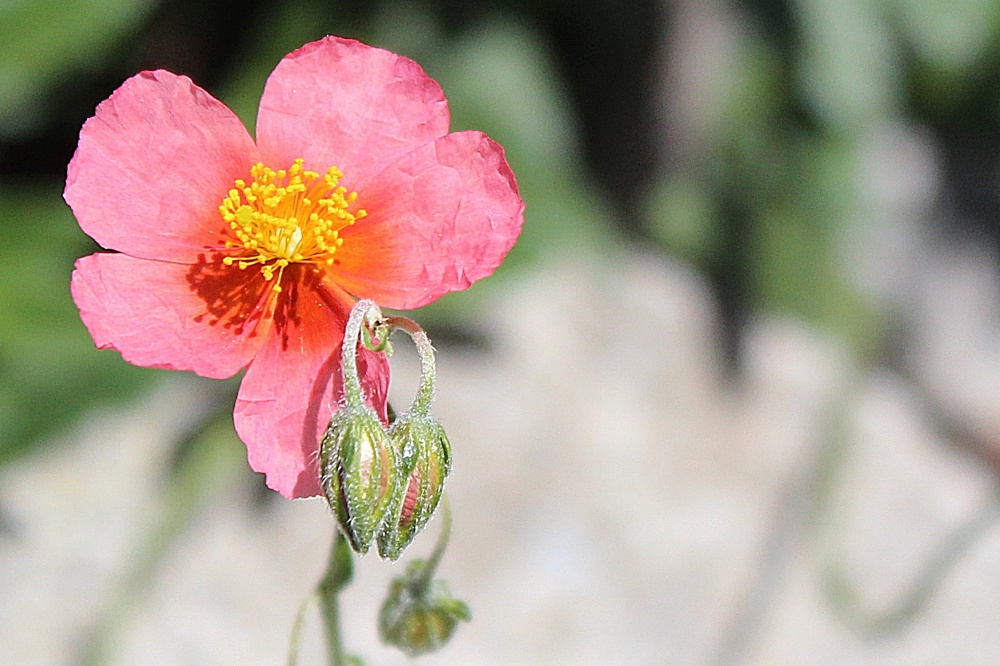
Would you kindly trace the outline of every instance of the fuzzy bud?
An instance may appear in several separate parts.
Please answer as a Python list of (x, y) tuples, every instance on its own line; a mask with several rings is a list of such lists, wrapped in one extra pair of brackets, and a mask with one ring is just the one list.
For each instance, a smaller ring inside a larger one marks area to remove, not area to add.
[(403, 414), (390, 426), (389, 435), (400, 466), (402, 482), (399, 491), (398, 501), (394, 503), (377, 536), (379, 555), (385, 559), (396, 560), (433, 515), (441, 498), (445, 480), (451, 469), (451, 446), (443, 427), (429, 415)]
[(441, 580), (428, 584), (425, 568), (427, 564), (422, 561), (415, 561), (410, 566), (405, 576), (393, 580), (388, 596), (381, 608), (379, 619), (379, 630), (382, 640), (413, 657), (440, 649), (451, 637), (459, 621), (467, 621), (471, 618), (468, 606), (463, 602), (452, 597)]
[(368, 551), (388, 512), (397, 502), (401, 477), (397, 467), (396, 455), (387, 432), (375, 412), (370, 407), (356, 407), (348, 405), (335, 413), (322, 439), (320, 450), (324, 494), (353, 550), (362, 554)]

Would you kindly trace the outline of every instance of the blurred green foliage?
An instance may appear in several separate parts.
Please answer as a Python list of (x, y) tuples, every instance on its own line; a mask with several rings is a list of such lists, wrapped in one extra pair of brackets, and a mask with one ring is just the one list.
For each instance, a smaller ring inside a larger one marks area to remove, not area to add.
[[(996, 79), (1000, 26), (1000, 3), (988, 0), (954, 3), (941, 0), (791, 0), (783, 2), (743, 2), (749, 10), (706, 75), (715, 104), (703, 109), (706, 136), (701, 153), (678, 169), (664, 171), (652, 191), (646, 212), (651, 232), (666, 249), (709, 271), (726, 272), (730, 284), (741, 283), (748, 310), (782, 311), (834, 331), (864, 356), (884, 343), (885, 317), (865, 295), (843, 260), (859, 228), (880, 222), (861, 193), (868, 143), (888, 126), (922, 121), (921, 115), (967, 112), (977, 87)], [(994, 136), (1000, 129), (1000, 91), (999, 87), (987, 96), (996, 102), (983, 110), (982, 126)]]
[(62, 201), (59, 184), (26, 186), (0, 185), (0, 223), (5, 242), (0, 243), (0, 434), (0, 466), (25, 450), (32, 443), (73, 421), (84, 410), (106, 402), (134, 400), (139, 389), (155, 377), (157, 372), (127, 365), (116, 352), (97, 352), (78, 315), (69, 293), (69, 279), (74, 259), (92, 248)]
[[(80, 231), (61, 196), (62, 182), (19, 179), (13, 182), (0, 182), (0, 303), (0, 466), (28, 450), (30, 446), (77, 419), (83, 411), (109, 401), (131, 400), (157, 373), (128, 365), (114, 352), (98, 353), (79, 318), (69, 293), (69, 278), (75, 258), (95, 248)], [(155, 6), (147, 0), (0, 0), (0, 137), (16, 137), (30, 133), (49, 119), (51, 91), (68, 78), (92, 71)]]
[(26, 133), (45, 121), (49, 109), (44, 104), (46, 93), (59, 81), (86, 71), (93, 71), (128, 31), (134, 29), (156, 4), (153, 0), (0, 0), (0, 136)]

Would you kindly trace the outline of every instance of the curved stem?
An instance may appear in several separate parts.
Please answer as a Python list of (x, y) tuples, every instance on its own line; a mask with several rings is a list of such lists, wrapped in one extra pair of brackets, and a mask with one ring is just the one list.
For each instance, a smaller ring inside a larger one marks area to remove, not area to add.
[(832, 559), (827, 564), (827, 589), (835, 610), (846, 623), (863, 632), (879, 635), (889, 634), (902, 628), (922, 610), (948, 574), (952, 572), (959, 561), (996, 522), (1000, 511), (1000, 493), (998, 493), (963, 524), (941, 542), (934, 552), (929, 556), (910, 585), (892, 605), (880, 611), (869, 610), (864, 605), (860, 594), (851, 581), (843, 563)]
[(373, 301), (365, 299), (357, 302), (352, 309), (345, 331), (342, 347), (342, 368), (345, 400), (348, 405), (359, 406), (364, 404), (364, 397), (361, 389), (357, 366), (357, 349), (360, 333), (369, 312), (373, 310), (380, 313), (377, 306)]
[(416, 396), (409, 410), (411, 414), (426, 416), (429, 412), (434, 395), (435, 373), (435, 362), (433, 348), (427, 335), (417, 323), (405, 317), (392, 316), (385, 319), (391, 330), (399, 329), (405, 331), (413, 340), (420, 356), (421, 364), (421, 382)]
[(902, 630), (925, 608), (935, 592), (964, 556), (1000, 518), (1000, 491), (964, 522), (943, 538), (934, 548), (910, 582), (894, 600), (881, 608), (873, 608), (864, 598), (863, 591), (858, 589), (843, 554), (844, 535), (839, 533), (835, 516), (834, 487), (843, 473), (851, 448), (848, 442), (848, 414), (856, 385), (852, 382), (833, 406), (825, 450), (819, 465), (819, 472), (811, 484), (812, 519), (820, 531), (821, 543), (816, 553), (822, 573), (825, 594), (833, 611), (844, 624), (861, 633), (885, 636)]

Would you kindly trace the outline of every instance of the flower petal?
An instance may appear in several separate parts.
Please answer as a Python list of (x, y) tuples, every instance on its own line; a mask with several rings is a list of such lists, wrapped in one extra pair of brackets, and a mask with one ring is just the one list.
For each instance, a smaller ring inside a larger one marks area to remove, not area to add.
[(261, 99), (257, 125), (257, 141), (265, 162), (273, 168), (284, 168), (297, 158), (303, 158), (306, 166), (321, 173), (334, 165), (345, 174), (340, 183), (350, 190), (356, 189), (397, 157), (424, 143), (445, 135), (449, 125), (448, 107), (440, 86), (424, 72), (418, 64), (404, 57), (351, 40), (331, 36), (304, 46), (282, 59), (268, 80)]
[(338, 250), (334, 276), (340, 286), (358, 297), (370, 298), (386, 308), (409, 309), (422, 306), (449, 292), (461, 290), (494, 272), (516, 240), (522, 227), (524, 204), (501, 147), (482, 133), (471, 131), (451, 134), (415, 150), (395, 162), (358, 193), (358, 205), (367, 211), (367, 217), (342, 232), (343, 246)]
[(104, 247), (142, 258), (178, 261), (194, 261), (198, 253), (219, 245), (223, 224), (217, 208), (236, 178), (247, 178), (250, 166), (259, 160), (256, 147), (240, 120), (224, 105), (186, 78), (165, 71), (143, 72), (129, 79), (98, 107), (95, 115), (84, 124), (76, 153), (70, 163), (64, 196), (84, 231)]
[[(240, 279), (238, 287), (242, 302), (221, 291), (216, 297), (229, 303), (226, 309), (213, 308), (206, 296), (204, 273), (198, 266), (140, 259), (117, 253), (101, 253), (78, 259), (72, 276), (71, 291), (84, 323), (98, 348), (119, 350), (125, 360), (139, 366), (191, 371), (209, 378), (225, 378), (233, 375), (249, 363), (266, 335), (267, 326), (258, 326), (254, 318), (245, 314), (257, 307), (242, 295), (254, 293), (253, 280), (248, 284), (246, 272), (229, 270)], [(262, 278), (256, 278), (256, 294), (264, 293)]]
[[(247, 447), (250, 467), (266, 475), (267, 485), (287, 498), (309, 497), (322, 493), (318, 458), (319, 442), (342, 395), (340, 360), (344, 326), (353, 301), (339, 289), (299, 283), (290, 286), (292, 302), (287, 319), (277, 315), (272, 335), (249, 367), (241, 385), (234, 413), (235, 428)], [(372, 405), (385, 421), (390, 367), (383, 355), (362, 350), (359, 354), (359, 373)]]

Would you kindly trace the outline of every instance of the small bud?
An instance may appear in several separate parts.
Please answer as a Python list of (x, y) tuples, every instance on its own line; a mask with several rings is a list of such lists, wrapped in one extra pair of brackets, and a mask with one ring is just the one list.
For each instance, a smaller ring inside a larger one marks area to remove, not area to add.
[(361, 555), (368, 551), (387, 513), (396, 502), (402, 477), (397, 470), (396, 456), (389, 437), (376, 413), (370, 407), (356, 407), (348, 405), (334, 414), (321, 442), (322, 483), (325, 496), (352, 548)]
[(426, 415), (415, 415), (411, 412), (403, 415), (390, 425), (389, 435), (398, 460), (400, 464), (402, 483), (399, 490), (400, 497), (392, 507), (377, 536), (379, 555), (385, 559), (396, 560), (428, 521), (438, 506), (443, 491), (444, 481), (451, 468), (451, 446), (444, 429), (436, 420)]
[(379, 618), (379, 629), (382, 640), (413, 657), (434, 651), (446, 644), (452, 635), (459, 621), (467, 621), (471, 618), (468, 606), (463, 602), (451, 597), (443, 581), (438, 581), (428, 584), (425, 568), (427, 564), (422, 561), (415, 561), (409, 567), (404, 577), (394, 579), (390, 588), (389, 595), (382, 606)]

